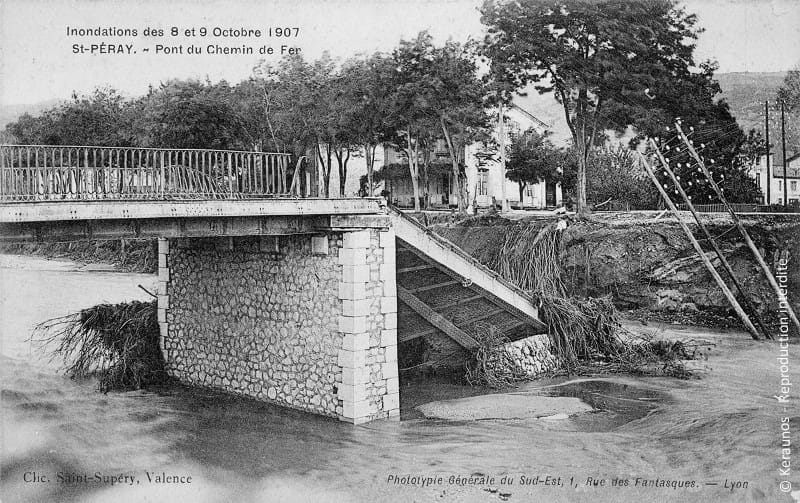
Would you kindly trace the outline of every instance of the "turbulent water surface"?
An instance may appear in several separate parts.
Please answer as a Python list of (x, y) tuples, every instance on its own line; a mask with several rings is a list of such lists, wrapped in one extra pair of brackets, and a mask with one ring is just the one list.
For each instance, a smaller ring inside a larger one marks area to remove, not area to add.
[(800, 456), (788, 477), (780, 476), (781, 416), (791, 417), (791, 428), (800, 428), (800, 415), (793, 402), (786, 409), (772, 396), (779, 392), (778, 345), (752, 342), (745, 334), (673, 329), (667, 335), (700, 337), (717, 343), (708, 360), (711, 371), (702, 379), (683, 381), (661, 378), (620, 377), (533, 384), (514, 390), (514, 394), (578, 397), (596, 410), (569, 418), (448, 421), (426, 419), (412, 410), (415, 403), (475, 393), (460, 386), (436, 387), (415, 381), (400, 387), (404, 421), (374, 423), (358, 427), (265, 404), (177, 386), (143, 392), (97, 394), (94, 382), (75, 383), (59, 375), (58, 363), (49, 362), (27, 342), (32, 327), (43, 320), (99, 303), (148, 298), (137, 285), (154, 288), (154, 276), (80, 270), (74, 264), (0, 255), (2, 424), (2, 501), (393, 501), (768, 501), (793, 501), (778, 485), (784, 479), (799, 483)]

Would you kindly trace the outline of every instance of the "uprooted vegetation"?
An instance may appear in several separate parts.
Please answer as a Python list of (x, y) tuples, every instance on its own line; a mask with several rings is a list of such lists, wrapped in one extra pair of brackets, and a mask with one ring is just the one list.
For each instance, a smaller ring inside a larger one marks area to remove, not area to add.
[[(630, 332), (623, 327), (619, 314), (610, 296), (582, 299), (568, 297), (562, 278), (560, 255), (563, 250), (562, 233), (563, 227), (554, 222), (540, 227), (509, 227), (503, 242), (489, 264), (504, 276), (532, 294), (538, 304), (540, 319), (547, 325), (553, 353), (560, 363), (556, 374), (582, 374), (622, 372), (640, 375), (662, 375), (688, 379), (694, 372), (685, 363), (702, 355), (699, 342), (693, 340), (665, 341)], [(466, 367), (467, 382), (498, 388), (508, 386), (527, 377), (518, 372), (508, 357), (496, 349), (508, 342), (490, 328), (477, 331), (477, 336), (482, 345), (471, 355)]]
[(82, 379), (93, 376), (98, 378), (98, 389), (103, 392), (114, 390), (135, 390), (149, 385), (162, 384), (168, 379), (163, 358), (159, 346), (159, 333), (156, 311), (156, 301), (147, 302), (134, 301), (125, 303), (97, 305), (72, 314), (47, 320), (34, 329), (32, 339), (40, 344), (50, 355), (51, 359), (61, 360), (67, 375), (74, 379)]
[[(576, 298), (611, 296), (615, 307), (625, 312), (625, 317), (648, 321), (653, 320), (714, 327), (739, 327), (739, 321), (721, 290), (716, 285), (676, 221), (667, 215), (657, 220), (652, 214), (611, 213), (594, 216), (590, 219), (569, 221), (569, 226), (561, 232), (558, 262), (566, 296)], [(514, 248), (527, 249), (541, 228), (553, 222), (552, 216), (528, 216), (515, 220), (482, 216), (454, 222), (434, 224), (431, 229), (462, 248), (483, 263), (522, 285), (527, 270), (521, 262), (540, 259), (529, 253), (513, 256)], [(774, 292), (767, 282), (750, 250), (742, 245), (741, 238), (730, 220), (713, 214), (703, 217), (709, 230), (722, 250), (763, 322), (773, 331), (780, 327)], [(775, 267), (778, 255), (800, 256), (800, 218), (784, 215), (748, 215), (740, 218), (767, 263)], [(789, 267), (787, 282), (790, 298), (800, 299), (800, 268)], [(503, 268), (504, 253), (511, 250), (517, 277), (511, 277)], [(712, 262), (717, 262), (712, 249), (702, 237), (695, 233)], [(535, 284), (524, 288), (535, 292)]]

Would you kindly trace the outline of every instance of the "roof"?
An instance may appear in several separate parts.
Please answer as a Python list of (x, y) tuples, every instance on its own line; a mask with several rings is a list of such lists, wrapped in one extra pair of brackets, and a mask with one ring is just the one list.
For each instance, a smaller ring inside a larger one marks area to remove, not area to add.
[[(771, 152), (771, 159), (770, 161), (772, 166), (776, 167), (780, 166), (781, 168), (783, 165), (783, 151), (780, 145), (773, 145)], [(787, 163), (790, 164), (794, 161), (800, 158), (800, 152), (793, 153), (788, 153), (786, 160)]]

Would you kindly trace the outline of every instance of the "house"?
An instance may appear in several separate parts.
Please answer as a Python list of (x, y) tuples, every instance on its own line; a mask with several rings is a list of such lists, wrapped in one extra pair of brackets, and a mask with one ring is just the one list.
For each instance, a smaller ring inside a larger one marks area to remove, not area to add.
[[(481, 161), (479, 157), (480, 145), (469, 145), (465, 156), (469, 193), (473, 195), (478, 206), (487, 206), (491, 204), (493, 198), (500, 203), (504, 183), (510, 206), (540, 208), (561, 206), (562, 202), (562, 196), (560, 184), (548, 182), (542, 182), (527, 185), (523, 192), (523, 200), (520, 201), (518, 184), (503, 177), (499, 159), (494, 159)], [(519, 133), (533, 127), (540, 134), (549, 129), (548, 125), (517, 105), (513, 105), (505, 112), (506, 120), (506, 138), (512, 132)], [(495, 139), (500, 138), (495, 130)]]
[[(528, 185), (523, 192), (523, 200), (520, 201), (518, 184), (502, 177), (501, 164), (496, 153), (490, 157), (479, 155), (485, 150), (483, 144), (478, 143), (466, 146), (464, 158), (465, 162), (466, 184), (470, 205), (474, 202), (480, 207), (491, 206), (493, 198), (499, 205), (502, 199), (503, 182), (506, 187), (506, 195), (512, 207), (529, 207), (533, 208), (556, 207), (562, 203), (560, 184), (543, 182)], [(376, 149), (374, 170), (383, 172), (377, 178), (383, 181), (376, 189), (376, 194), (384, 190), (389, 193), (390, 202), (402, 207), (413, 207), (413, 185), (408, 169), (405, 154), (387, 143)], [(433, 148), (427, 185), (430, 207), (446, 208), (458, 205), (457, 186), (453, 177), (450, 156), (444, 139), (438, 139)], [(548, 125), (517, 105), (513, 105), (505, 112), (507, 137), (509, 132), (515, 131), (520, 132), (533, 127), (541, 134), (548, 129)], [(352, 197), (358, 195), (360, 178), (366, 174), (366, 161), (362, 151), (353, 155), (348, 164), (348, 171), (345, 187), (345, 196)], [(331, 195), (338, 192), (338, 174), (335, 165), (331, 173)], [(499, 137), (495, 129), (495, 141)]]
[[(800, 152), (787, 156), (786, 160), (785, 185), (784, 181), (784, 171), (782, 150), (770, 154), (770, 172), (768, 177), (766, 166), (766, 155), (760, 156), (752, 167), (751, 175), (755, 177), (756, 182), (762, 193), (762, 204), (784, 204), (784, 195), (788, 196), (788, 204), (800, 204)], [(769, 182), (769, 200), (767, 203), (767, 186)]]

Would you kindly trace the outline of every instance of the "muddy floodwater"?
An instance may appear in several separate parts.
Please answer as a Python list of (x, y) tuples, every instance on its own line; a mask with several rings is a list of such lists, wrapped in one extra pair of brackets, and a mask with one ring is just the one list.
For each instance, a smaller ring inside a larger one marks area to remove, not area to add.
[[(679, 327), (663, 329), (663, 336), (702, 338), (715, 344), (708, 361), (709, 371), (701, 379), (685, 380), (620, 376), (535, 382), (510, 391), (516, 405), (541, 397), (564, 397), (587, 404), (592, 410), (571, 416), (486, 418), (478, 420), (429, 419), (413, 407), (427, 402), (474, 396), (479, 390), (416, 380), (401, 383), (402, 421), (384, 421), (356, 427), (332, 420), (238, 398), (176, 386), (130, 393), (96, 393), (94, 382), (72, 382), (27, 342), (32, 327), (38, 322), (102, 302), (149, 298), (137, 285), (154, 289), (155, 276), (109, 272), (56, 261), (0, 255), (0, 381), (2, 385), (2, 501), (99, 501), (286, 502), (409, 501), (612, 502), (799, 501), (780, 489), (781, 481), (790, 481), (800, 491), (800, 451), (790, 451), (791, 474), (780, 474), (782, 417), (789, 418), (792, 441), (798, 440), (800, 414), (793, 396), (787, 404), (778, 403), (780, 372), (777, 344), (752, 342), (746, 334)], [(503, 399), (493, 398), (502, 410)]]

